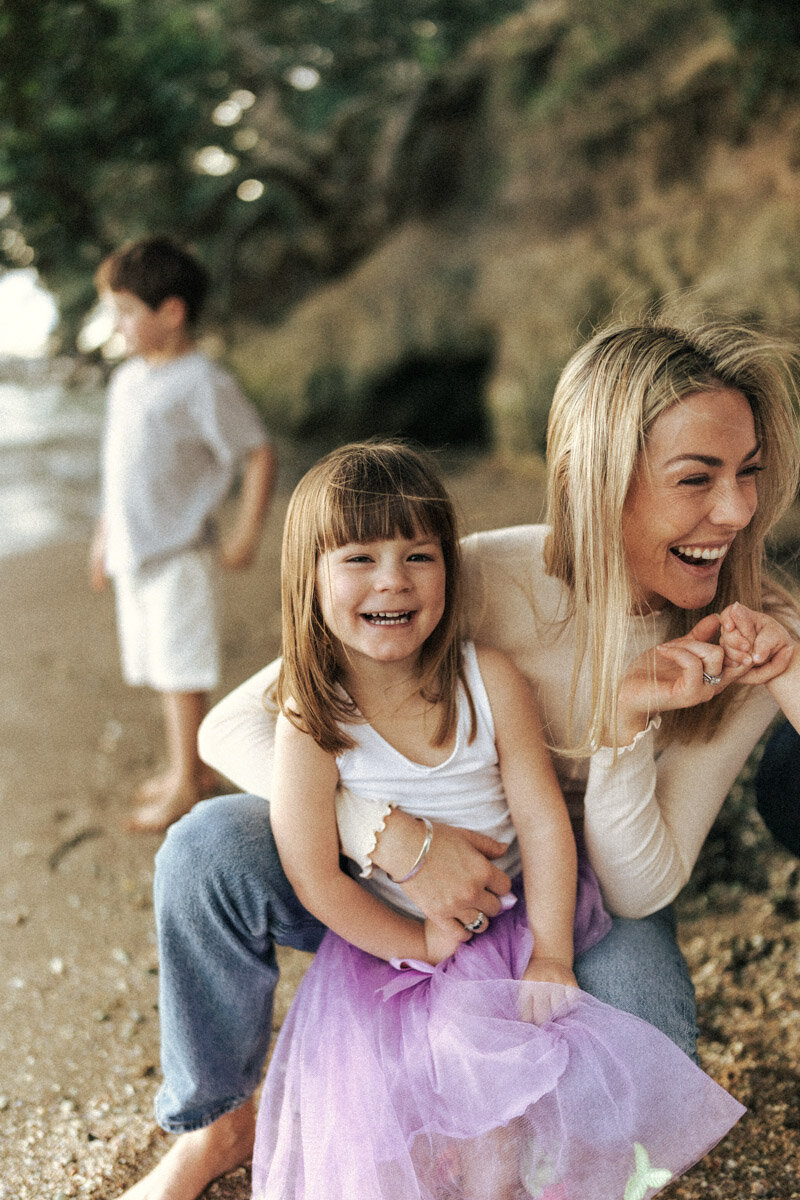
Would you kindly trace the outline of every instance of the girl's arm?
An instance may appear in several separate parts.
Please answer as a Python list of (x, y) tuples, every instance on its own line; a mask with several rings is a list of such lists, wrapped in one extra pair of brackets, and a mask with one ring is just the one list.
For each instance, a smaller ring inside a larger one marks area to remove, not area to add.
[(520, 847), (529, 922), (534, 938), (533, 956), (523, 978), (577, 985), (573, 972), (573, 933), (577, 880), (577, 853), (569, 816), (541, 730), (537, 709), (529, 684), (513, 664), (496, 650), (480, 649), (479, 662), (493, 714), (502, 781)]
[(340, 852), (334, 799), (338, 777), (334, 756), (320, 749), (310, 736), (300, 731), (281, 715), (276, 724), (273, 781), (270, 809), (271, 825), (284, 869), (304, 907), (345, 940), (367, 952), (385, 960), (400, 957), (436, 962), (455, 947), (443, 947), (433, 930), (427, 938), (424, 923), (393, 911), (341, 870), (339, 860)]

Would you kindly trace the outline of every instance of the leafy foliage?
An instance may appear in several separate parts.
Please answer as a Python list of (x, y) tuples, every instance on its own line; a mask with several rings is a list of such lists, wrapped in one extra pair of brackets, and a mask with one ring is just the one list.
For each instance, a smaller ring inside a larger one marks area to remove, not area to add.
[[(337, 205), (340, 224), (348, 208), (358, 215), (358, 181), (342, 175), (340, 151), (346, 148), (348, 114), (410, 89), (452, 57), (475, 32), (522, 6), (522, 0), (343, 0), (202, 0), (5, 0), (0, 12), (0, 193), (0, 260), (11, 266), (34, 264), (60, 299), (68, 328), (91, 301), (93, 270), (102, 256), (123, 240), (156, 230), (170, 232), (197, 245), (221, 279), (216, 304), (223, 311), (231, 299), (229, 262), (234, 248), (254, 226), (275, 230), (278, 239), (305, 248), (293, 260), (299, 277), (309, 256), (309, 231)], [(308, 275), (342, 266), (322, 258)], [(282, 250), (275, 265), (285, 271), (293, 262)]]

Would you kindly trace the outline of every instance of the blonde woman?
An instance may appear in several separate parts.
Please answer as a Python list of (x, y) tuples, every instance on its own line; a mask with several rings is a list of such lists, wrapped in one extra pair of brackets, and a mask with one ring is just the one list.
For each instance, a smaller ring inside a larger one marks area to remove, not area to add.
[[(777, 682), (795, 650), (782, 646), (763, 664), (727, 657), (718, 640), (721, 612), (737, 601), (754, 613), (768, 612), (792, 632), (800, 625), (795, 604), (763, 571), (763, 538), (796, 494), (798, 459), (790, 354), (783, 346), (750, 330), (717, 325), (686, 329), (648, 322), (603, 331), (572, 358), (559, 382), (551, 413), (548, 449), (550, 489), (548, 524), (475, 534), (463, 543), (469, 636), (510, 656), (533, 686), (561, 786), (614, 920), (606, 939), (574, 960), (579, 986), (602, 1000), (647, 1019), (690, 1054), (696, 1054), (694, 994), (677, 942), (671, 903), (686, 882), (714, 818), (750, 751), (781, 707), (797, 711)], [(215, 767), (253, 795), (210, 800), (172, 828), (157, 859), (156, 894), (161, 950), (162, 1087), (156, 1104), (159, 1121), (181, 1135), (154, 1172), (131, 1191), (129, 1200), (192, 1200), (212, 1178), (249, 1156), (253, 1139), (252, 1096), (263, 1066), (276, 973), (274, 942), (315, 949), (323, 929), (298, 903), (278, 864), (262, 798), (269, 794), (274, 723), (261, 700), (278, 671), (275, 663), (245, 683), (210, 714), (201, 733), (201, 754)], [(482, 835), (434, 824), (431, 839), (420, 821), (400, 810), (343, 792), (337, 813), (344, 853), (364, 875), (379, 869), (406, 881), (405, 894), (445, 931), (465, 940), (478, 915), (493, 921), (511, 882), (491, 861), (503, 848)], [(787, 822), (782, 838), (789, 842), (798, 831)]]

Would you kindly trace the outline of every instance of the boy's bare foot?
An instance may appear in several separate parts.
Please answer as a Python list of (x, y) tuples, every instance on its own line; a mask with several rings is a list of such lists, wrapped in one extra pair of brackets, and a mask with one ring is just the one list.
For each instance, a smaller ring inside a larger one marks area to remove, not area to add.
[[(173, 769), (169, 769), (142, 782), (134, 791), (134, 799), (137, 804), (145, 805), (162, 799), (165, 795), (176, 792), (182, 786), (183, 781), (179, 772)], [(204, 765), (202, 770), (198, 773), (195, 783), (198, 793), (204, 796), (213, 792), (219, 785), (219, 778), (213, 770)]]
[(203, 797), (196, 795), (190, 801), (183, 796), (171, 802), (167, 801), (163, 802), (158, 801), (136, 807), (128, 818), (123, 821), (123, 827), (126, 832), (147, 834), (164, 832), (174, 823), (189, 811)]
[(248, 1161), (252, 1155), (255, 1131), (255, 1114), (253, 1104), (250, 1100), (244, 1105), (224, 1115), (205, 1128), (178, 1135), (166, 1154), (147, 1175), (121, 1196), (118, 1200), (197, 1200), (210, 1182)]
[(140, 833), (160, 833), (192, 809), (195, 804), (213, 794), (219, 785), (216, 775), (212, 772), (196, 780), (187, 780), (168, 773), (148, 781), (134, 793), (135, 799), (140, 802), (131, 815), (123, 824), (126, 831)]

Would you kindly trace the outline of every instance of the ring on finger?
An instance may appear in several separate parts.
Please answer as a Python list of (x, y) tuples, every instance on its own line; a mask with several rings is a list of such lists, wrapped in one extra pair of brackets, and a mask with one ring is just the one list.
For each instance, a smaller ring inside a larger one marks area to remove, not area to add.
[(464, 927), (468, 932), (475, 933), (482, 931), (484, 924), (488, 925), (488, 919), (482, 911), (479, 911), (476, 918), (471, 922), (467, 923), (463, 923)]
[(718, 686), (722, 680), (722, 674), (715, 675), (709, 674), (704, 670), (702, 673), (703, 681), (712, 686)]

